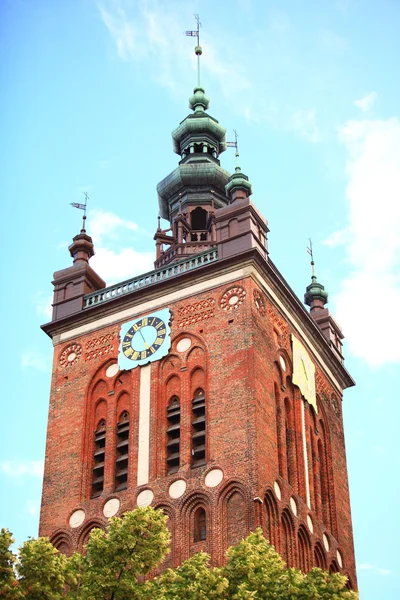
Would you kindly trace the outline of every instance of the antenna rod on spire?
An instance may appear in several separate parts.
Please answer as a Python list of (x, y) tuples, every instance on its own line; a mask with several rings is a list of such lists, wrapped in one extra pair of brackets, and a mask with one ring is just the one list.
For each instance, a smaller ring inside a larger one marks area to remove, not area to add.
[(239, 137), (237, 132), (235, 128), (234, 130), (235, 140), (234, 142), (227, 142), (226, 145), (228, 147), (234, 147), (236, 150), (235, 154), (236, 160), (236, 169), (240, 169), (239, 162), (239, 158), (238, 141), (238, 137)]
[(312, 276), (313, 279), (315, 276), (315, 271), (314, 266), (315, 266), (313, 254), (313, 250), (311, 238), (309, 238), (309, 247), (307, 247), (307, 252), (310, 254), (311, 258)]
[(197, 45), (195, 49), (195, 53), (197, 56), (197, 61), (198, 81), (198, 87), (201, 87), (200, 78), (200, 57), (202, 53), (202, 49), (200, 45), (200, 28), (202, 25), (200, 21), (199, 14), (194, 14), (197, 24), (197, 29), (195, 30), (186, 31), (184, 35), (198, 38), (197, 39)]
[(82, 232), (86, 231), (85, 227), (86, 217), (87, 202), (89, 198), (88, 194), (87, 192), (83, 192), (83, 194), (85, 198), (85, 202), (84, 204), (80, 203), (70, 203), (70, 205), (74, 207), (84, 211), (83, 219), (82, 224)]

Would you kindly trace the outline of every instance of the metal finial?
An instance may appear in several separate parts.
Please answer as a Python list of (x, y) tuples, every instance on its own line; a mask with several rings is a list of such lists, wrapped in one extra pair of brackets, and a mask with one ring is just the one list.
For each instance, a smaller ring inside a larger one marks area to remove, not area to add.
[(70, 203), (70, 205), (74, 207), (84, 211), (82, 226), (81, 232), (84, 233), (86, 232), (85, 226), (86, 218), (87, 202), (89, 198), (88, 194), (87, 192), (83, 192), (83, 194), (85, 198), (85, 202), (84, 204), (80, 203)]
[(315, 278), (315, 271), (314, 267), (315, 265), (314, 260), (312, 242), (310, 237), (309, 240), (309, 247), (307, 247), (307, 252), (310, 254), (311, 258), (312, 277), (313, 278)]
[(236, 150), (235, 154), (236, 160), (236, 165), (235, 169), (240, 171), (239, 160), (238, 140), (238, 136), (239, 137), (237, 132), (234, 128), (235, 141), (233, 142), (227, 142), (226, 145), (228, 147), (234, 147)]
[(195, 19), (197, 23), (197, 30), (191, 30), (185, 31), (185, 36), (197, 37), (197, 45), (195, 49), (195, 53), (197, 57), (198, 82), (198, 87), (201, 87), (200, 80), (200, 57), (202, 53), (202, 49), (200, 45), (200, 28), (202, 25), (200, 21), (199, 14), (194, 14)]

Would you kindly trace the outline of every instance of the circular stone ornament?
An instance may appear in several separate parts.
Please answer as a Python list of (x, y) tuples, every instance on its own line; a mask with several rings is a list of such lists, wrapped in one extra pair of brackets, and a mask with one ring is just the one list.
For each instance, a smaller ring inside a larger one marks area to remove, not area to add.
[(78, 344), (71, 344), (63, 350), (60, 356), (59, 362), (62, 367), (69, 367), (76, 363), (79, 359), (82, 353), (82, 347)]
[(223, 472), (221, 469), (215, 468), (208, 472), (206, 476), (205, 477), (205, 485), (208, 487), (215, 487), (222, 481), (223, 477)]
[(325, 548), (325, 549), (328, 553), (329, 549), (329, 541), (327, 536), (325, 535), (327, 534), (323, 534), (323, 544)]
[(120, 370), (119, 367), (117, 363), (113, 363), (115, 364), (111, 364), (106, 370), (106, 373), (105, 373), (108, 378), (111, 378), (115, 376), (119, 371)]
[(137, 497), (137, 506), (140, 507), (144, 507), (148, 506), (152, 503), (154, 496), (153, 490), (147, 489), (140, 492)]
[(342, 556), (339, 550), (337, 550), (336, 557), (337, 555), (337, 560), (340, 568), (343, 568), (343, 563)]
[(277, 481), (275, 481), (274, 484), (274, 490), (276, 495), (279, 500), (281, 500), (281, 490), (279, 485)]
[(297, 505), (295, 500), (292, 496), (290, 499), (290, 506), (292, 511), (295, 516), (297, 516)]
[(120, 500), (117, 498), (111, 498), (104, 504), (103, 511), (103, 515), (108, 518), (115, 516), (118, 512), (120, 507)]
[(74, 511), (71, 515), (69, 519), (69, 524), (71, 528), (76, 528), (80, 526), (84, 521), (86, 516), (84, 510), (80, 509)]
[(171, 498), (175, 499), (179, 498), (183, 495), (186, 490), (187, 484), (183, 479), (181, 479), (174, 481), (169, 487), (169, 494)]
[(259, 290), (255, 290), (254, 289), (253, 294), (255, 305), (261, 316), (265, 315), (266, 310), (265, 303), (263, 296)]
[(246, 294), (245, 290), (241, 287), (233, 287), (226, 291), (223, 295), (220, 302), (221, 308), (227, 311), (231, 311), (237, 309), (244, 301)]
[(191, 347), (192, 343), (191, 339), (189, 338), (183, 338), (179, 340), (176, 346), (177, 351), (182, 353), (185, 352)]
[(307, 521), (308, 527), (311, 533), (313, 533), (314, 529), (313, 527), (313, 523), (311, 518), (309, 514), (307, 517)]
[(281, 366), (284, 371), (286, 370), (286, 363), (283, 357), (284, 356), (279, 356), (279, 361)]

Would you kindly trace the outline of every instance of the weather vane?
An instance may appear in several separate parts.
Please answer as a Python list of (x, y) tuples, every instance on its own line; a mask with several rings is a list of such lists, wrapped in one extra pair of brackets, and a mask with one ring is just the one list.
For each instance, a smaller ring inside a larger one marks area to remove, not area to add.
[(186, 36), (197, 37), (197, 46), (200, 46), (200, 27), (202, 27), (202, 25), (199, 18), (199, 14), (194, 14), (197, 24), (197, 30), (193, 31), (194, 30), (188, 31), (186, 31), (185, 34)]
[(311, 258), (312, 276), (313, 277), (315, 277), (315, 273), (314, 266), (315, 265), (314, 260), (312, 242), (310, 237), (309, 240), (309, 247), (307, 247), (307, 251), (309, 254)]
[(226, 145), (228, 147), (234, 147), (236, 150), (235, 154), (236, 160), (236, 166), (239, 167), (239, 160), (238, 162), (239, 157), (238, 142), (238, 137), (239, 137), (236, 130), (234, 128), (235, 141), (233, 142), (227, 142)]
[(89, 197), (87, 192), (83, 192), (84, 197), (85, 199), (85, 203), (70, 203), (70, 205), (74, 207), (84, 211), (82, 226), (82, 230), (85, 231), (86, 214), (87, 204)]
[(197, 24), (197, 29), (193, 30), (185, 31), (185, 36), (196, 37), (197, 39), (197, 45), (195, 49), (195, 53), (197, 57), (198, 84), (198, 87), (201, 87), (200, 80), (200, 57), (202, 53), (202, 49), (200, 45), (200, 28), (202, 25), (200, 21), (199, 14), (194, 14)]

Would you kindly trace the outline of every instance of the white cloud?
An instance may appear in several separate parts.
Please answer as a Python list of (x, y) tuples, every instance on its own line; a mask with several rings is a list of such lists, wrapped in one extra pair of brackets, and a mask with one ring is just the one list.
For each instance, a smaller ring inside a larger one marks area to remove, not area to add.
[(103, 6), (99, 4), (98, 7), (102, 19), (114, 40), (117, 47), (118, 56), (123, 60), (127, 60), (134, 59), (139, 50), (137, 42), (138, 34), (132, 23), (128, 19), (125, 12), (120, 5), (116, 5), (116, 14), (112, 14), (106, 10)]
[(11, 461), (7, 460), (0, 463), (0, 471), (6, 475), (15, 478), (19, 478), (24, 476), (35, 477), (43, 477), (44, 464), (43, 461), (23, 461), (13, 460)]
[(387, 569), (383, 568), (367, 563), (357, 563), (357, 570), (361, 571), (362, 570), (372, 571), (378, 574), (383, 575), (387, 575), (391, 574), (391, 571)]
[(330, 247), (335, 247), (346, 244), (349, 240), (350, 232), (348, 228), (343, 228), (345, 229), (338, 230), (329, 235), (322, 243)]
[(21, 367), (24, 368), (30, 367), (43, 372), (48, 371), (49, 367), (49, 361), (47, 357), (33, 350), (31, 350), (26, 352), (21, 355)]
[(38, 292), (37, 296), (36, 305), (36, 312), (39, 316), (44, 318), (50, 321), (52, 314), (52, 305), (53, 295), (47, 295), (43, 292)]
[(141, 253), (136, 251), (132, 248), (125, 248), (119, 251), (115, 251), (104, 247), (97, 249), (95, 255), (90, 262), (93, 269), (110, 285), (149, 271), (154, 269), (153, 263), (155, 256), (155, 252), (145, 252)]
[(289, 121), (288, 128), (298, 133), (302, 137), (308, 141), (314, 143), (318, 142), (321, 138), (316, 121), (316, 113), (315, 109), (311, 109), (307, 110), (300, 110), (291, 115)]
[(29, 500), (29, 498), (26, 502), (26, 511), (29, 515), (33, 516), (37, 516), (39, 513), (40, 507), (38, 502), (37, 501)]
[(353, 102), (354, 105), (359, 108), (364, 112), (368, 112), (373, 106), (377, 97), (377, 93), (373, 91), (362, 98)]
[(125, 220), (113, 213), (99, 210), (90, 210), (88, 218), (88, 230), (90, 227), (90, 234), (96, 246), (101, 246), (105, 238), (112, 239), (118, 237), (123, 230), (134, 231), (138, 231), (138, 225), (134, 222)]
[(346, 193), (349, 205), (349, 239), (347, 249), (351, 272), (343, 282), (336, 298), (336, 314), (343, 327), (351, 351), (354, 355), (364, 359), (372, 366), (400, 362), (400, 319), (397, 309), (400, 303), (400, 121), (396, 118), (386, 120), (371, 120), (349, 121), (341, 128), (339, 136), (347, 151), (346, 173), (348, 180)]

